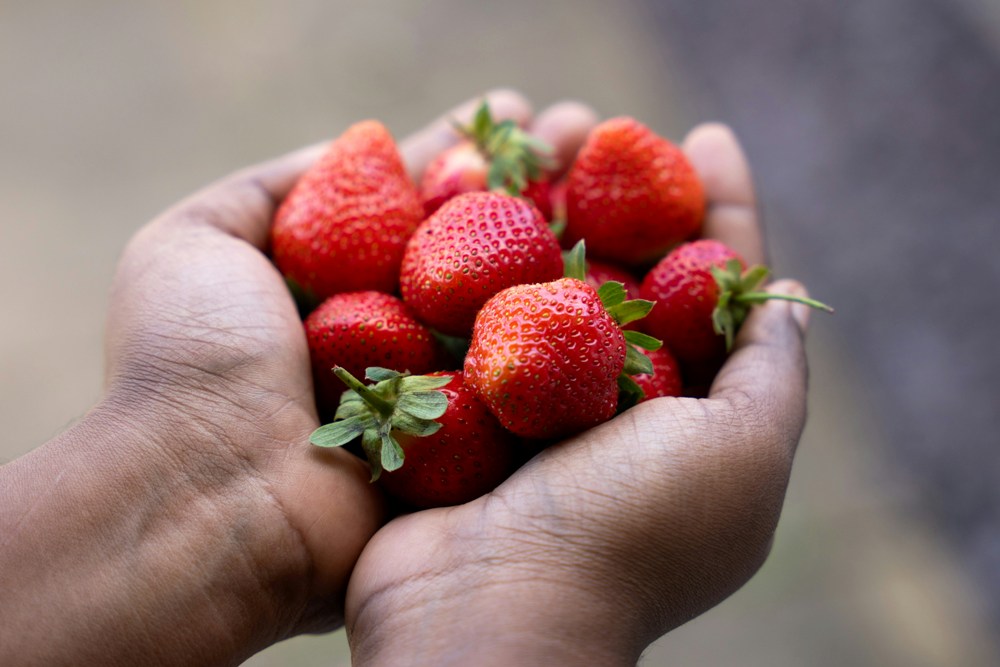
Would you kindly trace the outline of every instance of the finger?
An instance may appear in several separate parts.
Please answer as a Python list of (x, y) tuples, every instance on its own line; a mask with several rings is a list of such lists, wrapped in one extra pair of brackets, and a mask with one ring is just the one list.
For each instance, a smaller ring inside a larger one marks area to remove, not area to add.
[(322, 142), (287, 154), (278, 158), (243, 169), (210, 185), (179, 203), (162, 215), (154, 225), (206, 224), (261, 248), (266, 245), (268, 232), (275, 210), (301, 175), (327, 148), (329, 142)]
[[(157, 223), (174, 225), (180, 223), (208, 224), (228, 234), (244, 240), (259, 248), (265, 247), (272, 218), (278, 205), (301, 175), (326, 149), (328, 142), (323, 142), (240, 171), (217, 182), (183, 201), (163, 215)], [(451, 125), (453, 119), (468, 123), (483, 98), (477, 98), (459, 106), (401, 144), (400, 148), (411, 175), (418, 175), (432, 157), (457, 140), (457, 135)], [(485, 95), (496, 118), (514, 118), (520, 123), (527, 123), (531, 113), (530, 105), (520, 94), (506, 90), (496, 90)]]
[(527, 99), (518, 92), (505, 89), (497, 89), (463, 103), (440, 117), (421, 130), (402, 140), (400, 148), (404, 161), (411, 176), (418, 184), (428, 163), (444, 150), (456, 144), (460, 138), (453, 125), (456, 121), (461, 124), (469, 124), (484, 99), (488, 102), (493, 118), (497, 120), (513, 119), (521, 126), (527, 125), (530, 121), (533, 109)]
[(586, 104), (573, 101), (564, 101), (551, 106), (539, 113), (531, 124), (529, 129), (532, 134), (551, 146), (553, 150), (552, 158), (554, 163), (548, 170), (549, 175), (554, 181), (568, 170), (591, 130), (599, 123), (599, 117), (596, 111)]
[[(786, 440), (794, 445), (797, 441), (805, 420), (808, 374), (804, 338), (808, 325), (808, 307), (786, 301), (773, 300), (754, 308), (740, 330), (734, 351), (721, 369), (710, 390), (709, 399), (726, 400), (738, 411), (742, 411), (765, 424), (777, 426)], [(787, 280), (773, 283), (767, 291), (798, 296), (807, 296), (803, 286), (797, 282)]]
[(683, 148), (699, 175), (704, 186), (708, 205), (703, 231), (704, 237), (718, 239), (740, 253), (749, 264), (765, 263), (765, 253), (763, 237), (758, 215), (755, 192), (750, 170), (744, 153), (731, 129), (724, 125), (713, 123), (700, 125), (692, 130), (683, 143)]

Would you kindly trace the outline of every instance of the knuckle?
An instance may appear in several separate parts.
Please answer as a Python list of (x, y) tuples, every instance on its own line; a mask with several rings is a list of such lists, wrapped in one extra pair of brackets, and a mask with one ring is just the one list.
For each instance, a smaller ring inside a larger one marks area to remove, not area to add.
[(181, 203), (164, 216), (164, 220), (169, 226), (192, 227), (203, 227), (238, 235), (241, 222), (258, 218), (262, 211), (273, 211), (277, 202), (263, 182), (252, 174), (236, 174), (225, 179), (205, 192), (196, 195)]

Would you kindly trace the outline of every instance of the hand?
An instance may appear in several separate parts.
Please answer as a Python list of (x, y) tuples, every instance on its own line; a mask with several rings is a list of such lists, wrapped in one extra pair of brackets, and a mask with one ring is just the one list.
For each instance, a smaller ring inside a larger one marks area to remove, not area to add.
[[(352, 575), (347, 597), (346, 622), (356, 665), (634, 664), (648, 643), (724, 599), (748, 580), (766, 558), (782, 503), (794, 452), (804, 423), (807, 373), (802, 341), (809, 313), (802, 307), (774, 301), (756, 309), (742, 328), (735, 350), (717, 377), (707, 399), (667, 398), (648, 401), (597, 428), (543, 451), (492, 493), (466, 505), (411, 514), (391, 521), (368, 543)], [(752, 263), (764, 260), (749, 170), (737, 142), (725, 127), (710, 125), (694, 129), (683, 146), (704, 181), (710, 202), (705, 234), (733, 245)], [(572, 156), (594, 115), (574, 105), (552, 109), (544, 119), (548, 140)], [(802, 293), (801, 285), (783, 281), (770, 289)]]
[[(262, 252), (275, 206), (326, 146), (316, 146), (235, 174), (184, 201), (141, 230), (127, 246), (114, 282), (106, 343), (106, 397), (80, 423), (55, 441), (0, 469), (0, 664), (232, 664), (289, 635), (333, 628), (341, 624), (348, 577), (364, 545), (384, 520), (381, 496), (368, 482), (367, 466), (345, 451), (322, 451), (308, 444), (308, 436), (318, 425), (303, 327), (283, 280)], [(471, 118), (477, 99), (452, 112), (402, 144), (405, 159), (416, 171), (455, 139), (449, 123), (453, 116)], [(490, 97), (497, 115), (524, 117), (527, 104), (517, 95), (500, 91)]]

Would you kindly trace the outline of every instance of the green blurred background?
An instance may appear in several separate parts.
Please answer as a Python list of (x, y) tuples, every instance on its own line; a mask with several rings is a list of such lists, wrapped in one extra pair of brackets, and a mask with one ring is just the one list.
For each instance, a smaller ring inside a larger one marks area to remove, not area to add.
[[(945, 365), (932, 342), (949, 337), (948, 322), (967, 314), (944, 309), (923, 289), (932, 306), (892, 310), (879, 276), (894, 274), (897, 286), (927, 279), (916, 263), (926, 243), (943, 252), (921, 217), (961, 211), (950, 229), (964, 233), (968, 257), (949, 247), (945, 266), (965, 266), (986, 241), (971, 212), (945, 206), (948, 197), (968, 203), (980, 181), (925, 175), (944, 200), (914, 199), (916, 182), (884, 161), (911, 138), (967, 169), (970, 160), (946, 150), (967, 140), (972, 152), (998, 147), (996, 130), (936, 147), (926, 137), (962, 130), (962, 104), (994, 105), (1000, 40), (1000, 10), (987, 0), (890, 2), (877, 12), (865, 4), (716, 2), (563, 0), (492, 3), (315, 0), (146, 3), (53, 1), (0, 3), (0, 419), (8, 432), (0, 448), (0, 463), (37, 447), (79, 417), (100, 397), (103, 319), (113, 267), (129, 235), (163, 208), (213, 179), (246, 164), (334, 135), (359, 118), (378, 117), (401, 137), (454, 104), (497, 85), (518, 88), (540, 106), (569, 97), (588, 101), (603, 115), (631, 114), (676, 140), (700, 119), (727, 120), (743, 135), (759, 178), (777, 274), (794, 273), (840, 310), (836, 318), (814, 317), (811, 413), (772, 557), (751, 583), (725, 603), (657, 642), (644, 656), (645, 665), (900, 666), (1000, 665), (997, 577), (1000, 543), (995, 521), (997, 467), (995, 410), (994, 349), (972, 370), (980, 339), (963, 344), (966, 356)], [(346, 639), (343, 633), (293, 639), (252, 658), (249, 665), (347, 665)], [(978, 409), (953, 405), (913, 389), (944, 387), (955, 381)], [(942, 114), (907, 115), (907, 109), (928, 106), (927, 91), (942, 90)], [(930, 287), (946, 292), (951, 274), (936, 263)], [(911, 54), (956, 54), (946, 70)], [(995, 300), (995, 268), (975, 283)], [(979, 166), (995, 180), (997, 159)], [(901, 112), (877, 102), (899, 97)], [(914, 229), (928, 241), (914, 246)]]

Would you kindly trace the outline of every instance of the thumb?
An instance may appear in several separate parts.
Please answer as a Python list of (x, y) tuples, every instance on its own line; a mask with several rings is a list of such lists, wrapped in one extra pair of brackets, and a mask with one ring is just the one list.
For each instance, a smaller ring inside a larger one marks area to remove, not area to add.
[[(769, 422), (783, 431), (786, 441), (796, 443), (805, 421), (808, 372), (804, 340), (810, 316), (808, 306), (781, 300), (772, 300), (754, 308), (740, 330), (733, 353), (720, 370), (710, 390), (709, 398), (727, 400), (737, 407), (741, 406), (767, 418)], [(805, 289), (799, 282), (784, 280), (769, 285), (768, 292), (798, 296), (808, 296)]]

